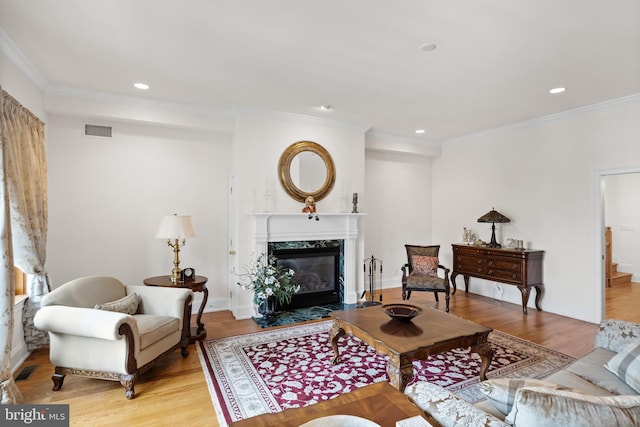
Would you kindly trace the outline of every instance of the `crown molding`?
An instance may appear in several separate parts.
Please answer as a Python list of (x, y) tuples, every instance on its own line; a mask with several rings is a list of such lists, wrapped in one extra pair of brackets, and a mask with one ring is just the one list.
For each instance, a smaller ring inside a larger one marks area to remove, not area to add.
[(6, 55), (37, 87), (43, 91), (47, 89), (48, 83), (44, 77), (29, 59), (18, 47), (4, 30), (0, 26), (0, 51)]
[(228, 111), (172, 102), (156, 100), (104, 92), (92, 91), (63, 86), (49, 85), (45, 91), (47, 95), (77, 98), (93, 101), (104, 102), (150, 107), (156, 108), (161, 110), (179, 112), (198, 115), (222, 118), (235, 118), (234, 114)]
[(276, 119), (289, 120), (305, 122), (327, 127), (346, 129), (352, 130), (363, 133), (367, 132), (371, 127), (370, 125), (363, 125), (324, 118), (294, 113), (290, 113), (278, 111), (243, 107), (234, 107), (232, 110), (236, 113), (236, 117), (240, 118), (245, 117), (255, 118)]
[(450, 144), (463, 143), (469, 140), (504, 132), (519, 129), (538, 125), (543, 123), (556, 121), (583, 114), (593, 111), (602, 111), (620, 105), (637, 102), (640, 102), (640, 94), (634, 94), (614, 99), (561, 112), (532, 119), (503, 126), (447, 140), (442, 142), (444, 144)]

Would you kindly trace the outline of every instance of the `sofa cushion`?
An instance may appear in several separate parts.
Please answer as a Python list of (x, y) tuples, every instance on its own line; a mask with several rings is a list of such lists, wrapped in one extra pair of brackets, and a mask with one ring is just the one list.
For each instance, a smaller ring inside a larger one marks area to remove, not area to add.
[(511, 411), (517, 390), (523, 387), (543, 387), (549, 389), (563, 389), (572, 391), (576, 391), (560, 385), (553, 383), (536, 379), (516, 378), (503, 378), (499, 379), (493, 379), (484, 381), (479, 384), (480, 390), (487, 398), (502, 414), (506, 415)]
[(415, 274), (427, 276), (437, 277), (437, 270), (439, 261), (438, 257), (419, 255), (414, 255), (412, 258), (413, 269), (412, 273)]
[(547, 389), (540, 387), (523, 387), (517, 391), (512, 410), (504, 420), (516, 427), (572, 426), (581, 427), (599, 426), (638, 427), (637, 421), (640, 417), (640, 396), (594, 396), (562, 390)]
[(467, 426), (506, 427), (507, 425), (499, 419), (488, 414), (445, 389), (437, 385), (423, 381), (420, 381), (407, 386), (404, 393), (411, 398), (415, 404), (432, 416), (442, 427)]
[(180, 330), (180, 320), (174, 317), (155, 315), (138, 314), (134, 316), (136, 320), (140, 337), (140, 350), (144, 349), (158, 341), (175, 332)]
[(95, 304), (94, 309), (118, 312), (133, 315), (137, 312), (140, 299), (138, 295), (134, 293), (126, 296), (117, 300), (100, 304)]
[(605, 364), (605, 368), (612, 372), (637, 392), (640, 392), (640, 338), (636, 341), (630, 343), (626, 346), (615, 356)]
[[(607, 370), (604, 366), (608, 361), (614, 357), (617, 353), (600, 348), (595, 348), (592, 352), (571, 364), (566, 370), (607, 391), (611, 394), (622, 395), (631, 395), (639, 393), (630, 387), (613, 373)], [(550, 379), (546, 379), (549, 381), (560, 382)], [(560, 383), (564, 385), (569, 384)]]

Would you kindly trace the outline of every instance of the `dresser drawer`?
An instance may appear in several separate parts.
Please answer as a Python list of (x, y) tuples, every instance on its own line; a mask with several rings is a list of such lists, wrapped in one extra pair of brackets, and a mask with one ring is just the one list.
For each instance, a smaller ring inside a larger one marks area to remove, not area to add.
[(456, 262), (455, 266), (456, 270), (463, 272), (478, 273), (483, 273), (485, 269), (485, 264), (486, 262), (484, 258), (477, 257), (465, 255), (458, 255), (456, 258)]
[(503, 270), (490, 267), (486, 267), (486, 275), (492, 278), (499, 279), (497, 280), (518, 283), (522, 282), (522, 275), (521, 271), (511, 270)]

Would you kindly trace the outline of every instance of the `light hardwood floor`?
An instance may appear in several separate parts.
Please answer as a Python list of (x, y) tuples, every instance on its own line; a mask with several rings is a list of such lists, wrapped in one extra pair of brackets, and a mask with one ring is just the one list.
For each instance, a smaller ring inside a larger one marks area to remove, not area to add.
[[(71, 377), (67, 377), (61, 390), (55, 393), (51, 389), (51, 377), (53, 370), (46, 350), (37, 350), (22, 366), (36, 365), (36, 369), (29, 379), (17, 383), (23, 394), (25, 403), (48, 404), (62, 403), (70, 405), (71, 426), (108, 426), (117, 425), (140, 426), (218, 426), (215, 413), (195, 347), (191, 345), (188, 358), (182, 358), (179, 351), (175, 351), (142, 376), (136, 384), (136, 397), (132, 400), (125, 400), (123, 387), (117, 382)], [(591, 350), (597, 325), (529, 308), (529, 315), (523, 316), (520, 306), (460, 291), (451, 298), (451, 313), (512, 335), (520, 337), (578, 358)], [(640, 322), (637, 306), (640, 301), (640, 284), (633, 284), (627, 289), (623, 287), (610, 288), (607, 292), (607, 317), (617, 318)], [(229, 311), (204, 313), (203, 319), (210, 339), (259, 331), (259, 327), (251, 320), (235, 320)], [(384, 290), (383, 299), (384, 303), (400, 300), (400, 289)], [(411, 300), (435, 304), (431, 293), (414, 292)]]

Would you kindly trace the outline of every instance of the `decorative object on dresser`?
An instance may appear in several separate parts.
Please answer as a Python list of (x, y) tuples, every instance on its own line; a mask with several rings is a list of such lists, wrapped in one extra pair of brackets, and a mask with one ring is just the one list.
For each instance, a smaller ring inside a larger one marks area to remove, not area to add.
[(532, 287), (536, 289), (535, 304), (538, 311), (542, 311), (540, 304), (544, 287), (543, 280), (543, 263), (544, 251), (540, 250), (510, 249), (482, 247), (452, 244), (453, 254), (453, 270), (451, 274), (451, 281), (455, 289), (455, 280), (460, 273), (464, 276), (465, 292), (468, 292), (469, 284), (469, 278), (472, 277), (509, 284), (517, 286), (522, 295), (523, 314), (527, 314), (527, 307), (530, 291)]
[(498, 212), (493, 208), (493, 209), (476, 220), (480, 223), (492, 223), (492, 234), (490, 243), (487, 244), (488, 247), (499, 248), (502, 246), (496, 241), (495, 232), (495, 223), (509, 223), (510, 219), (502, 214)]
[[(436, 302), (439, 302), (438, 295), (439, 291), (445, 293), (445, 311), (449, 312), (450, 289), (449, 274), (450, 270), (439, 263), (438, 255), (440, 246), (436, 245), (427, 246), (405, 245), (408, 262), (400, 268), (403, 272), (402, 279), (402, 300), (409, 300), (412, 291), (422, 291), (433, 292)], [(439, 277), (437, 273), (438, 268), (444, 271), (444, 277)], [(456, 289), (454, 281), (453, 286), (454, 289), (452, 294), (455, 294)]]
[(190, 238), (195, 237), (195, 235), (191, 221), (191, 217), (187, 215), (179, 215), (176, 214), (164, 216), (162, 221), (156, 233), (156, 238), (167, 239), (167, 245), (173, 249), (174, 253), (174, 259), (173, 261), (174, 267), (171, 272), (170, 278), (173, 283), (177, 283), (181, 279), (179, 264), (180, 264), (179, 255), (180, 248), (186, 244), (186, 238)]

